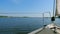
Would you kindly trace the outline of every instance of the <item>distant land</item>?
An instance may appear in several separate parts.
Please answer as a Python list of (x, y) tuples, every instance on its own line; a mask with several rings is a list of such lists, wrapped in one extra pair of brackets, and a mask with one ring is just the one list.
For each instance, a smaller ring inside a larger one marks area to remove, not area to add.
[[(0, 16), (0, 18), (12, 18), (16, 16), (14, 16)], [(24, 17), (17, 17), (20, 18), (30, 18), (26, 16), (22, 16)]]
[[(13, 17), (22, 18), (29, 18), (31, 17), (25, 16), (20, 17), (16, 16), (0, 16), (0, 18), (15, 18)], [(55, 18), (60, 18), (60, 16), (59, 16)], [(46, 18), (48, 18), (47, 16)], [(51, 18), (51, 17), (50, 16), (50, 18)]]
[(7, 18), (9, 16), (0, 16), (0, 18)]

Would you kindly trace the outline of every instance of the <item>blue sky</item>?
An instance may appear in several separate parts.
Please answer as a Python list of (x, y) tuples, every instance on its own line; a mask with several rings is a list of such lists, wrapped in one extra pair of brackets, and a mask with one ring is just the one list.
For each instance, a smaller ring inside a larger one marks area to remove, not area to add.
[[(53, 0), (0, 0), (0, 15), (4, 15), (13, 16), (21, 16), (19, 17), (24, 16), (37, 17), (39, 17), (43, 15), (40, 13), (47, 12), (51, 12), (52, 15), (53, 7)], [(5, 14), (1, 14), (1, 13), (5, 13)], [(9, 14), (6, 14), (7, 12)], [(45, 16), (47, 15), (48, 16), (46, 13)]]

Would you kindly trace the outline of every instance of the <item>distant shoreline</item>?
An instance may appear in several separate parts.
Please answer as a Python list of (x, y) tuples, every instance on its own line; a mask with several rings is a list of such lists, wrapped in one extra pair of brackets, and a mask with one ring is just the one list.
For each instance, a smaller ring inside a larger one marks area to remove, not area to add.
[[(13, 16), (0, 16), (0, 18), (16, 18)], [(24, 16), (22, 17), (15, 17), (18, 18), (29, 18), (31, 17)], [(50, 17), (44, 17), (45, 18), (52, 18)], [(43, 18), (43, 17), (39, 17), (39, 18)], [(56, 18), (58, 18), (57, 16)]]
[[(13, 18), (15, 16), (0, 16), (0, 18)], [(26, 16), (22, 17), (17, 17), (20, 18), (30, 18), (28, 17), (24, 17)]]
[(9, 16), (0, 16), (0, 18), (7, 18)]

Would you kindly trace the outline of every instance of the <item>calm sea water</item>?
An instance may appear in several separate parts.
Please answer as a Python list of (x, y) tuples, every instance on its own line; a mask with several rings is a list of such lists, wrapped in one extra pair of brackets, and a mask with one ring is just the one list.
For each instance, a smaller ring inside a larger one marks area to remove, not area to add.
[[(39, 18), (35, 17), (33, 18), (0, 18), (0, 34), (26, 34), (30, 32), (39, 28), (43, 27), (43, 18)], [(50, 18), (44, 18), (44, 23), (47, 24), (51, 23)], [(56, 18), (56, 22), (59, 26), (60, 24), (60, 19)]]

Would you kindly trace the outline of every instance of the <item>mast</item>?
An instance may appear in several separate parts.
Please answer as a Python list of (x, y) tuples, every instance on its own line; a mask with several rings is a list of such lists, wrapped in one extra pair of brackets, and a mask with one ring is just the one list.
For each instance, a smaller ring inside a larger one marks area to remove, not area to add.
[(54, 23), (55, 19), (55, 0), (53, 2), (53, 16), (51, 18), (52, 23)]
[(55, 18), (55, 0), (53, 2), (53, 15)]
[(56, 1), (56, 5), (55, 14), (55, 18), (57, 14), (57, 0)]
[[(52, 17), (54, 25), (54, 34), (57, 34), (56, 30), (55, 23), (54, 23), (57, 12), (57, 0), (54, 0), (53, 7), (53, 17)], [(55, 1), (56, 1), (56, 2), (55, 3)]]

